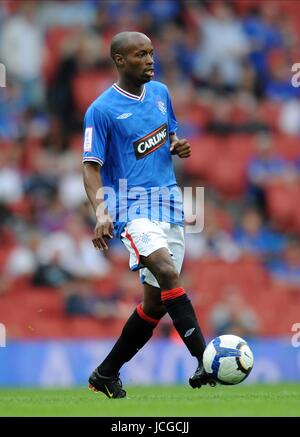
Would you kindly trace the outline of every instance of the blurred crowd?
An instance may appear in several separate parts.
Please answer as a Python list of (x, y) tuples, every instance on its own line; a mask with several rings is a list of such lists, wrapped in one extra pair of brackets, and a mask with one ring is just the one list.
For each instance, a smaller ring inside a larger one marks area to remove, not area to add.
[[(300, 221), (297, 210), (300, 197), (300, 87), (291, 86), (292, 65), (300, 61), (300, 2), (287, 0), (233, 0), (228, 2), (215, 0), (49, 0), (42, 1), (0, 0), (0, 62), (6, 66), (6, 86), (0, 89), (0, 299), (12, 295), (17, 283), (42, 293), (43, 287), (61, 294), (67, 315), (88, 315), (104, 320), (114, 317), (124, 320), (141, 297), (137, 275), (128, 272), (128, 255), (119, 241), (112, 240), (108, 253), (96, 252), (91, 242), (94, 218), (83, 188), (81, 172), (82, 127), (84, 112), (93, 99), (117, 79), (109, 54), (110, 38), (119, 31), (134, 30), (145, 32), (154, 41), (155, 79), (168, 84), (179, 123), (179, 136), (190, 138), (194, 157), (188, 162), (174, 159), (180, 186), (205, 186), (204, 229), (200, 234), (186, 234), (186, 277), (190, 264), (198, 266), (197, 275), (201, 275), (206, 263), (217, 261), (226, 265), (229, 273), (232, 265), (245, 260), (257, 263), (267, 276), (270, 284), (284, 293), (300, 294)], [(222, 287), (207, 316), (212, 333), (236, 332), (242, 335), (253, 335), (259, 332), (263, 314), (246, 303), (233, 274), (228, 287)], [(191, 292), (197, 295), (197, 279)], [(206, 283), (206, 292), (210, 293), (210, 283)]]

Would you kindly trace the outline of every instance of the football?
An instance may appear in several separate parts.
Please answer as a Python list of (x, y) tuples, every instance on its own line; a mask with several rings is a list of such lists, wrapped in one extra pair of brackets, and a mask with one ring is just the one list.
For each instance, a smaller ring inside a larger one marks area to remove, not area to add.
[(203, 364), (205, 371), (221, 384), (228, 385), (235, 385), (245, 380), (252, 370), (254, 359), (252, 351), (246, 341), (242, 338), (235, 335), (223, 335), (213, 339), (207, 346), (204, 352), (203, 359)]

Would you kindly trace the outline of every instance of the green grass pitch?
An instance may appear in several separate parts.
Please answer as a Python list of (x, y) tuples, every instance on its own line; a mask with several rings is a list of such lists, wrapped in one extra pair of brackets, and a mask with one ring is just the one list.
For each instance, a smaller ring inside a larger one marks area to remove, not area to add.
[(139, 417), (149, 417), (228, 416), (300, 416), (300, 384), (282, 384), (270, 385), (261, 384), (257, 385), (242, 385), (230, 387), (219, 386), (215, 388), (203, 387), (198, 390), (193, 390), (187, 386), (126, 386), (128, 398), (120, 400), (110, 400), (101, 394), (90, 391), (84, 388), (64, 389), (0, 389), (0, 416), (74, 416), (91, 416), (122, 417), (126, 416)]

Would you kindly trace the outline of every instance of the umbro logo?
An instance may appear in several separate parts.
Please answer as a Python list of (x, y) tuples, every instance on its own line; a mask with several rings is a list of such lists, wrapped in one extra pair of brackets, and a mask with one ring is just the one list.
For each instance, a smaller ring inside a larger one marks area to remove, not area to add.
[(119, 119), (126, 119), (133, 115), (132, 113), (124, 113), (120, 115), (116, 118)]
[(186, 332), (184, 335), (185, 338), (189, 336), (194, 332), (195, 328), (192, 328), (187, 331)]

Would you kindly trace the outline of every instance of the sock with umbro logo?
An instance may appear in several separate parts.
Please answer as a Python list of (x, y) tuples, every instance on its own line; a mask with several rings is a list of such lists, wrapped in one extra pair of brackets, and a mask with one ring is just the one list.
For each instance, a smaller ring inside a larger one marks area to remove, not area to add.
[(169, 290), (162, 291), (161, 296), (164, 305), (173, 322), (174, 326), (193, 357), (194, 355), (201, 364), (203, 353), (206, 347), (206, 343), (197, 320), (197, 318), (190, 300), (186, 294), (184, 289), (180, 287)]

